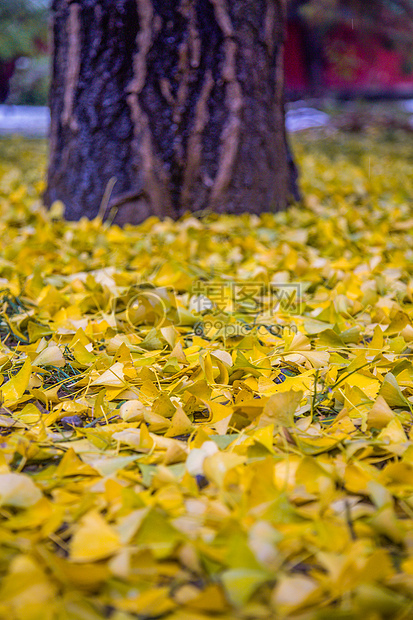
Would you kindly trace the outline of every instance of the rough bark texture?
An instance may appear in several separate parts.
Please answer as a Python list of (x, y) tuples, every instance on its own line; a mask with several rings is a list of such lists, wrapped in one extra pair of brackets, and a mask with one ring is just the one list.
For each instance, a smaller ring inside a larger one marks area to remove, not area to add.
[(283, 104), (283, 40), (286, 0), (78, 0), (54, 0), (52, 7), (54, 48), (51, 96), (51, 145), (46, 204), (58, 199), (66, 204), (66, 216), (70, 219), (112, 212), (119, 223), (140, 222), (151, 214), (176, 217), (188, 210), (197, 211), (207, 208), (220, 212), (258, 212), (281, 209), (286, 206), (290, 176), (286, 153)]

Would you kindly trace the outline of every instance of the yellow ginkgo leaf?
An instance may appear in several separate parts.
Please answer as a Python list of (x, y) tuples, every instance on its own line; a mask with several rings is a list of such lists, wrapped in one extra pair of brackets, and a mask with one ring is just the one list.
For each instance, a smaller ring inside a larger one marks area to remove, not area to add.
[(125, 385), (124, 372), (124, 364), (120, 362), (117, 362), (104, 372), (98, 377), (93, 380), (90, 385), (93, 386), (102, 386), (117, 387), (121, 387)]
[(222, 486), (227, 472), (245, 462), (245, 458), (242, 456), (235, 453), (221, 452), (219, 451), (211, 456), (206, 457), (203, 463), (203, 469), (204, 475), (218, 486)]
[(33, 366), (47, 366), (64, 367), (66, 363), (63, 354), (60, 349), (57, 345), (52, 345), (45, 348), (32, 362)]
[(277, 585), (272, 595), (272, 600), (273, 608), (284, 614), (290, 612), (295, 611), (308, 604), (317, 601), (321, 594), (320, 586), (316, 580), (304, 575), (292, 575), (294, 576), (283, 577)]
[(119, 410), (120, 415), (125, 422), (142, 421), (144, 416), (145, 406), (137, 399), (127, 401), (122, 404)]
[(169, 428), (165, 434), (166, 437), (172, 437), (180, 435), (185, 435), (190, 433), (193, 429), (193, 425), (191, 421), (186, 414), (182, 407), (177, 407), (177, 408), (171, 420), (171, 424)]
[(368, 414), (367, 423), (368, 428), (374, 428), (381, 429), (385, 427), (390, 421), (394, 419), (395, 415), (393, 411), (390, 408), (385, 399), (381, 396), (379, 396), (371, 409)]
[(17, 402), (23, 395), (29, 384), (31, 373), (31, 364), (29, 359), (26, 359), (20, 371), (4, 384), (0, 389), (3, 405), (9, 406)]
[(231, 602), (236, 606), (242, 606), (248, 601), (255, 590), (262, 584), (269, 580), (269, 574), (264, 571), (250, 568), (240, 568), (225, 571), (221, 577), (225, 590)]
[(34, 483), (30, 477), (24, 474), (16, 473), (4, 473), (0, 475), (0, 506), (9, 506), (23, 508), (29, 507), (36, 503), (42, 498), (42, 494), (39, 488)]
[(272, 423), (272, 424), (288, 427), (292, 427), (294, 424), (294, 413), (298, 408), (302, 399), (303, 393), (302, 391), (298, 391), (290, 390), (291, 391), (273, 394), (266, 403), (264, 407), (263, 412), (259, 419), (259, 426), (265, 426)]
[(110, 556), (120, 549), (121, 544), (119, 536), (114, 529), (110, 527), (102, 516), (97, 512), (93, 511), (86, 514), (82, 519), (78, 528), (73, 536), (70, 547), (70, 557), (73, 562), (94, 562)]

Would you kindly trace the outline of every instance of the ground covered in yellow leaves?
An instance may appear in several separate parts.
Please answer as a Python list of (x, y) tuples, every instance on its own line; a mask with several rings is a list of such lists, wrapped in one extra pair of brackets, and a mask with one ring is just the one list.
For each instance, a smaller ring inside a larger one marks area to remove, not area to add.
[(0, 363), (1, 367), (0, 454), (0, 618), (11, 620), (122, 620), (164, 618), (169, 620), (244, 619), (408, 619), (413, 617), (413, 210), (413, 148), (402, 134), (389, 140), (385, 135), (320, 137), (310, 134), (294, 140), (300, 163), (305, 204), (278, 215), (184, 218), (179, 223), (151, 220), (138, 227), (113, 228), (99, 220), (64, 223), (60, 204), (47, 215), (39, 199), (46, 146), (44, 142), (0, 141)]

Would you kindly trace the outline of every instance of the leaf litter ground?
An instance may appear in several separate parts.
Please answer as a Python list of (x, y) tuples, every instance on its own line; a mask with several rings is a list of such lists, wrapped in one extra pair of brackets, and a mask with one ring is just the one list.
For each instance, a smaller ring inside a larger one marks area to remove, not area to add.
[(185, 217), (178, 223), (151, 219), (141, 226), (120, 228), (94, 220), (67, 224), (57, 203), (48, 215), (40, 204), (46, 145), (39, 141), (2, 140), (0, 144), (0, 363), (1, 367), (0, 458), (0, 617), (15, 620), (166, 618), (176, 620), (296, 618), (300, 619), (413, 618), (413, 213), (413, 148), (404, 134), (363, 136), (303, 134), (294, 140), (301, 168), (305, 204), (278, 215)]

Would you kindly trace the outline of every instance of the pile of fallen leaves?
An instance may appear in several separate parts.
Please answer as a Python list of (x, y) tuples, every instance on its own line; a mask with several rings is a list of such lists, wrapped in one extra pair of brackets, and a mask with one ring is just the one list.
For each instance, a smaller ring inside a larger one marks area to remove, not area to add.
[[(48, 214), (40, 204), (45, 144), (0, 141), (0, 354), (1, 376), (0, 445), (0, 618), (11, 620), (126, 620), (163, 617), (174, 620), (298, 618), (303, 619), (407, 619), (413, 616), (413, 212), (413, 148), (401, 137), (390, 140), (374, 135), (366, 137), (299, 138), (296, 143), (306, 204), (277, 215), (184, 217), (179, 223), (151, 219), (141, 226), (120, 228), (95, 220), (69, 224), (62, 219), (62, 205), (56, 204)], [(234, 301), (232, 294), (236, 287), (245, 293)]]

